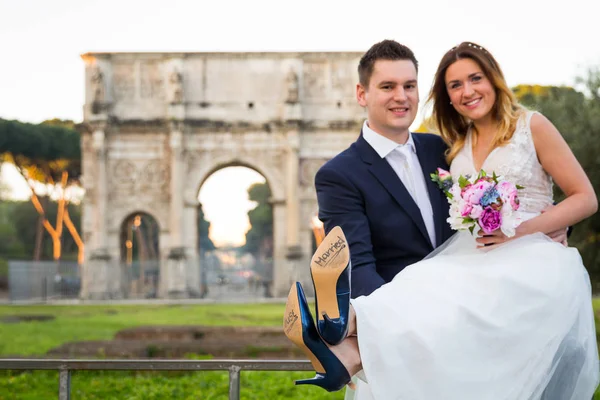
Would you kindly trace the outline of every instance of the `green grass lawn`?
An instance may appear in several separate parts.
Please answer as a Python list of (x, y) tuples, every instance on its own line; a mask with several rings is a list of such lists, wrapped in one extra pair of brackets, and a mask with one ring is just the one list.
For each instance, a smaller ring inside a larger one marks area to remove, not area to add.
[[(121, 329), (144, 325), (280, 326), (284, 304), (232, 304), (216, 305), (149, 305), (105, 306), (0, 306), (0, 319), (14, 315), (53, 315), (55, 320), (39, 322), (0, 323), (0, 357), (21, 356), (42, 356), (49, 350), (69, 341), (96, 340), (109, 340)], [(228, 399), (228, 372), (127, 372), (117, 371), (78, 371), (72, 375), (71, 391), (73, 399), (126, 399), (130, 400), (163, 399)], [(343, 399), (343, 391), (331, 394), (315, 387), (294, 387), (293, 380), (309, 377), (314, 374), (306, 372), (242, 372), (241, 399)], [(50, 371), (19, 372), (15, 371), (0, 371), (0, 400), (16, 399), (23, 400), (56, 399), (58, 391), (58, 372)], [(600, 299), (593, 302), (596, 310), (600, 310)], [(600, 400), (600, 390), (593, 399)]]
[(218, 305), (138, 305), (116, 306), (0, 306), (0, 319), (10, 315), (52, 315), (56, 317), (53, 321), (10, 324), (0, 324), (0, 356), (17, 355), (43, 355), (49, 350), (66, 342), (88, 340), (109, 340), (119, 331), (126, 328), (144, 325), (200, 325), (223, 326), (281, 326), (284, 304), (264, 304)]
[[(66, 342), (88, 340), (109, 340), (121, 329), (144, 325), (278, 326), (282, 324), (284, 304), (266, 304), (216, 305), (145, 305), (109, 306), (0, 306), (0, 319), (14, 315), (54, 315), (54, 320), (42, 322), (0, 323), (0, 357), (21, 356), (42, 356), (49, 350)], [(228, 372), (134, 372), (112, 371), (79, 371), (73, 373), (71, 387), (72, 399), (123, 399), (134, 400), (157, 399), (228, 399)], [(312, 372), (241, 372), (241, 399), (343, 399), (343, 392), (330, 394), (316, 387), (294, 387), (293, 380), (315, 376)], [(58, 391), (58, 372), (50, 371), (19, 372), (15, 371), (0, 371), (0, 400), (16, 399), (25, 400), (56, 399)]]

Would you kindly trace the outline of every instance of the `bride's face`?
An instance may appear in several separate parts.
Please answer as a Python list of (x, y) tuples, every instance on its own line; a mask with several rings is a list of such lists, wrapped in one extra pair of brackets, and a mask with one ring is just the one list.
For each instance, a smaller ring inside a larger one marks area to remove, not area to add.
[(495, 90), (492, 84), (480, 67), (473, 59), (465, 58), (455, 62), (447, 68), (445, 78), (446, 89), (453, 106), (458, 113), (467, 118), (476, 122), (483, 119), (491, 117), (491, 112), (496, 100)]

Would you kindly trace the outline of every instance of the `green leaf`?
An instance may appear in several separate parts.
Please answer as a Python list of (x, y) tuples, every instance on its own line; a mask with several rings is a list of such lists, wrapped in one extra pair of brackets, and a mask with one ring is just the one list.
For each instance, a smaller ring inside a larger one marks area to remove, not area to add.
[(465, 177), (461, 175), (459, 178), (458, 182), (461, 189), (467, 186), (470, 182)]

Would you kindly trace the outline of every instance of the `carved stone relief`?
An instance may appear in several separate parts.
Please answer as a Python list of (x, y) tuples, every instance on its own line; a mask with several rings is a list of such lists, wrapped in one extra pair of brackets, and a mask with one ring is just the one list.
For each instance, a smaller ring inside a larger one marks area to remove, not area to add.
[(111, 164), (109, 181), (110, 183), (109, 198), (118, 203), (127, 203), (130, 197), (136, 201), (145, 200), (168, 201), (169, 197), (169, 183), (170, 169), (167, 160), (153, 160), (136, 162), (125, 160), (120, 160)]
[(327, 97), (328, 79), (327, 74), (328, 64), (324, 61), (320, 62), (305, 62), (303, 66), (303, 92), (305, 97), (310, 98), (318, 98)]
[(331, 80), (332, 90), (335, 91), (338, 96), (347, 97), (354, 97), (355, 83), (358, 78), (354, 69), (350, 69), (348, 63), (336, 62), (335, 61), (331, 63)]
[(135, 95), (135, 71), (134, 64), (131, 60), (130, 62), (117, 62), (113, 63), (113, 88), (115, 99), (118, 101), (126, 101), (134, 99)]
[(327, 160), (322, 158), (316, 159), (305, 159), (300, 159), (300, 166), (299, 170), (300, 178), (299, 176), (300, 185), (305, 187), (307, 186), (312, 188), (314, 184), (314, 178), (317, 172), (322, 165), (324, 165)]
[(147, 61), (140, 64), (140, 96), (146, 99), (163, 100), (165, 96), (163, 81), (160, 71), (160, 64), (156, 61)]

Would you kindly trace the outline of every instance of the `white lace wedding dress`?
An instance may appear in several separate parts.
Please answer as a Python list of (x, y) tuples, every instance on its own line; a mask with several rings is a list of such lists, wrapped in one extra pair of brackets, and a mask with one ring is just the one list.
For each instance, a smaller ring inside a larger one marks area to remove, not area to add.
[[(477, 249), (474, 240), (467, 231), (457, 234), (425, 260), (407, 267), (390, 282), (370, 295), (352, 301), (357, 317), (358, 342), (367, 384), (360, 380), (355, 398), (361, 400), (590, 400), (598, 383), (599, 366), (589, 278), (577, 249), (560, 246), (541, 233), (519, 238), (487, 252)], [(536, 216), (552, 202), (552, 181), (538, 162), (529, 126), (532, 112), (522, 117), (510, 143), (493, 151), (481, 166), (488, 174), (492, 172), (526, 188), (520, 191), (521, 210), (525, 219)], [(451, 163), (452, 176), (475, 174), (469, 137), (464, 148)]]

